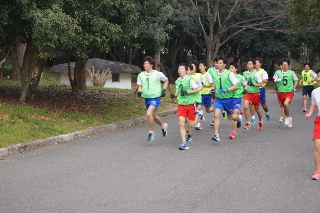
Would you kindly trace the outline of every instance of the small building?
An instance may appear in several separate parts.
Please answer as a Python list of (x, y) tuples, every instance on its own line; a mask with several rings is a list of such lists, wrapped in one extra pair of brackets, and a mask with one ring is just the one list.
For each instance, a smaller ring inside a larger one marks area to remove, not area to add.
[[(127, 89), (131, 89), (131, 75), (136, 74), (141, 72), (141, 70), (138, 66), (107, 60), (97, 58), (93, 58), (88, 60), (86, 64), (86, 86), (92, 86), (91, 80), (87, 69), (93, 70), (93, 67), (95, 72), (100, 69), (100, 74), (104, 70), (110, 68), (111, 72), (111, 77), (107, 79), (106, 84), (102, 87), (107, 88), (114, 88)], [(68, 63), (60, 64), (52, 66), (48, 71), (51, 72), (60, 74), (60, 83), (70, 85), (70, 82), (68, 76)], [(70, 63), (72, 74), (73, 78), (73, 72), (75, 65), (75, 61)]]

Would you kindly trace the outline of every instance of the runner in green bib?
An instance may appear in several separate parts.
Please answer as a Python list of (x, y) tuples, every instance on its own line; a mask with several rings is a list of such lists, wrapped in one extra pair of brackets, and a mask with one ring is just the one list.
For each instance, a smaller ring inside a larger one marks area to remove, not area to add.
[(298, 83), (298, 79), (294, 71), (290, 70), (289, 71), (290, 60), (286, 58), (281, 60), (280, 65), (282, 69), (283, 70), (277, 70), (274, 75), (273, 78), (275, 82), (278, 89), (278, 93), (277, 94), (280, 107), (283, 107), (285, 116), (286, 116), (284, 124), (288, 126), (290, 129), (292, 126), (292, 119), (290, 116), (290, 109), (289, 105), (294, 95), (293, 92), (295, 89)]
[[(137, 78), (138, 89), (137, 92), (138, 97), (141, 97), (145, 99), (145, 103), (147, 111), (146, 115), (148, 120), (149, 130), (147, 141), (153, 141), (155, 136), (154, 131), (154, 122), (155, 122), (162, 127), (162, 134), (164, 138), (167, 134), (168, 123), (163, 123), (159, 116), (157, 116), (156, 111), (160, 103), (160, 96), (163, 97), (165, 96), (165, 91), (168, 86), (168, 79), (163, 73), (153, 69), (154, 60), (150, 55), (144, 58), (143, 66), (145, 71), (140, 73)], [(164, 82), (162, 88), (161, 86), (161, 82)]]
[(213, 88), (216, 92), (216, 100), (214, 106), (214, 134), (211, 139), (215, 141), (220, 141), (219, 132), (218, 134), (220, 121), (219, 120), (222, 110), (226, 111), (229, 120), (239, 120), (239, 116), (233, 113), (233, 98), (234, 92), (238, 87), (238, 80), (234, 73), (226, 69), (227, 59), (222, 56), (218, 57), (217, 65), (219, 71), (209, 70), (210, 75), (212, 76), (213, 82)]
[(251, 123), (250, 120), (249, 113), (250, 105), (253, 105), (256, 112), (257, 112), (259, 120), (258, 131), (262, 131), (263, 127), (263, 123), (261, 111), (259, 107), (260, 105), (260, 100), (259, 87), (263, 86), (262, 85), (262, 82), (260, 74), (256, 72), (254, 68), (255, 64), (255, 60), (251, 58), (247, 60), (247, 69), (249, 69), (242, 74), (247, 82), (246, 88), (247, 92), (244, 97), (244, 112), (247, 124), (244, 127), (244, 129), (248, 129), (252, 126), (253, 126), (256, 121), (255, 116), (251, 116)]
[(190, 149), (189, 148), (186, 138), (185, 124), (187, 121), (188, 128), (194, 128), (196, 120), (195, 106), (195, 101), (196, 99), (195, 94), (200, 92), (200, 88), (198, 86), (192, 78), (192, 77), (187, 75), (188, 65), (184, 64), (180, 64), (178, 67), (178, 73), (180, 77), (175, 81), (176, 89), (175, 94), (171, 94), (171, 98), (178, 98), (178, 108), (177, 113), (179, 121), (179, 125), (180, 135), (182, 140), (182, 144), (179, 147), (180, 150)]
[[(217, 63), (219, 59), (219, 56), (217, 56), (213, 59), (214, 63), (214, 67), (209, 68), (207, 72), (207, 73), (211, 74), (209, 73), (216, 71), (214, 72), (218, 72), (218, 65)], [(214, 90), (212, 88), (212, 99), (214, 103), (216, 99), (216, 95)], [(211, 123), (211, 126), (214, 126), (214, 118)], [(225, 117), (225, 112), (223, 111), (224, 112), (223, 117)]]
[(247, 83), (243, 76), (241, 74), (237, 74), (238, 67), (236, 63), (230, 63), (229, 66), (229, 70), (233, 72), (236, 76), (238, 80), (238, 87), (234, 92), (233, 99), (233, 105), (234, 109), (233, 113), (239, 117), (240, 119), (237, 121), (233, 121), (233, 129), (230, 135), (229, 136), (230, 139), (234, 139), (236, 136), (237, 128), (240, 128), (242, 124), (242, 115), (240, 114), (241, 106), (241, 102), (244, 95), (244, 88)]
[(311, 70), (311, 64), (308, 62), (304, 64), (304, 66), (305, 70), (302, 71), (301, 78), (299, 84), (303, 86), (302, 96), (303, 98), (303, 112), (307, 112), (307, 95), (309, 96), (309, 100), (311, 100), (311, 94), (314, 89), (314, 82), (316, 81), (317, 75), (314, 71)]

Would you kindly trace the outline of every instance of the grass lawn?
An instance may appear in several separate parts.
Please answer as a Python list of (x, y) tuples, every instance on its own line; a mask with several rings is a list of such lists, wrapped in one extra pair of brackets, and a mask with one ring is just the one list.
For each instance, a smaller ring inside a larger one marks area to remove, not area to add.
[[(20, 87), (20, 83), (7, 80), (0, 83), (0, 149), (14, 144), (25, 143), (36, 140), (68, 133), (93, 127), (112, 123), (145, 115), (145, 108), (144, 99), (138, 98), (135, 93), (136, 85), (130, 90), (114, 89), (109, 89), (93, 87), (88, 87), (87, 91), (79, 94), (77, 97), (72, 96), (70, 87), (59, 84), (59, 76), (45, 71), (39, 87), (35, 93), (34, 99), (24, 104), (19, 104)], [(170, 98), (170, 93), (168, 90), (166, 97), (161, 98), (161, 104), (158, 111), (163, 111), (174, 108), (176, 105)], [(171, 88), (172, 92), (175, 88)]]

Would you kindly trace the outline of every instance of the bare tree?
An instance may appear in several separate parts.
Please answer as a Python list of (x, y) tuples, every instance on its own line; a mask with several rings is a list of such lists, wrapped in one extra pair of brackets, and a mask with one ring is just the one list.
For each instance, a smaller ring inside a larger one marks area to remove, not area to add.
[[(282, 0), (276, 1), (268, 0), (264, 1), (256, 0), (235, 0), (231, 1), (227, 0), (189, 0), (193, 10), (198, 19), (202, 32), (202, 36), (206, 44), (202, 46), (195, 35), (194, 38), (195, 41), (207, 55), (207, 64), (212, 67), (213, 63), (213, 59), (218, 53), (220, 47), (226, 43), (229, 39), (243, 31), (250, 28), (250, 29), (265, 30), (262, 25), (270, 23), (278, 19), (285, 17), (286, 15), (283, 5), (286, 5)], [(272, 7), (272, 10), (265, 10), (261, 11), (263, 5), (270, 8)]]

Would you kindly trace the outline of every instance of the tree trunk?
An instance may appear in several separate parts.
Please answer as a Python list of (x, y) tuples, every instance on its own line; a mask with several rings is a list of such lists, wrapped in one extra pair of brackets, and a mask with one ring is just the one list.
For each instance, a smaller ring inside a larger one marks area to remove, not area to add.
[(29, 90), (27, 96), (27, 100), (32, 100), (33, 98), (35, 89), (37, 88), (41, 79), (45, 63), (46, 63), (46, 59), (43, 59), (39, 57), (38, 58), (34, 60), (36, 60), (35, 67), (37, 69), (33, 72)]
[(0, 73), (0, 82), (4, 81), (3, 80), (3, 73), (4, 67), (6, 60), (6, 58), (3, 58), (3, 59), (0, 63), (1, 68)]
[(72, 88), (72, 94), (75, 94), (73, 95), (77, 94), (77, 89), (76, 85), (77, 83), (75, 78), (72, 78), (71, 72), (70, 59), (70, 51), (68, 50), (66, 50), (66, 54), (68, 66), (68, 76), (71, 88)]
[(27, 96), (29, 91), (30, 85), (32, 79), (33, 71), (35, 67), (35, 60), (37, 53), (37, 47), (31, 42), (26, 44), (26, 47), (22, 65), (21, 72), (21, 89), (20, 100), (19, 98), (20, 103), (25, 103), (27, 100)]
[(74, 70), (74, 78), (75, 78), (77, 83), (76, 86), (76, 90), (86, 90), (86, 76), (85, 78), (86, 71), (86, 67), (85, 65), (88, 59), (84, 58), (77, 57), (76, 62)]
[(21, 80), (22, 76), (21, 75), (21, 71), (24, 55), (26, 48), (26, 44), (22, 44), (17, 42), (15, 46), (13, 59), (12, 62), (12, 71), (10, 79), (13, 80)]

